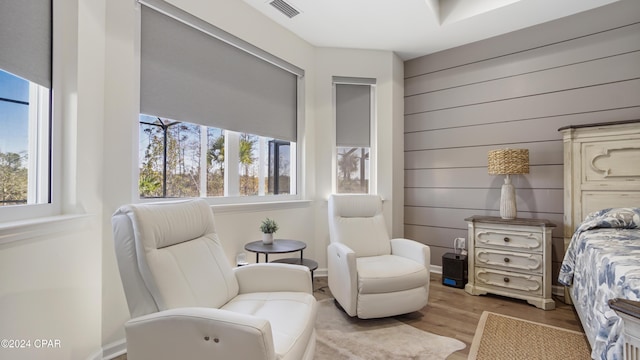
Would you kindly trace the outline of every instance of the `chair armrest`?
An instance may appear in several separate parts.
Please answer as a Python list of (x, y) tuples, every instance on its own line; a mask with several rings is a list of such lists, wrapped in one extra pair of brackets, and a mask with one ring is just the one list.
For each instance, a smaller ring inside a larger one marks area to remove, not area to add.
[(177, 308), (147, 315), (132, 319), (125, 324), (125, 329), (127, 341), (127, 354), (130, 359), (266, 359), (274, 360), (275, 356), (271, 326), (267, 320), (244, 314), (212, 308)]
[(239, 293), (269, 292), (284, 291), (313, 293), (310, 270), (306, 266), (276, 263), (263, 263), (259, 264), (254, 264), (238, 267), (233, 269), (239, 284)]
[(357, 268), (356, 255), (354, 251), (344, 244), (335, 242), (328, 245), (327, 252), (328, 276), (328, 284), (333, 296), (350, 316), (357, 316)]
[(391, 253), (394, 255), (401, 256), (406, 258), (411, 259), (425, 266), (429, 272), (430, 268), (430, 248), (426, 245), (413, 240), (405, 239), (401, 238), (391, 239)]

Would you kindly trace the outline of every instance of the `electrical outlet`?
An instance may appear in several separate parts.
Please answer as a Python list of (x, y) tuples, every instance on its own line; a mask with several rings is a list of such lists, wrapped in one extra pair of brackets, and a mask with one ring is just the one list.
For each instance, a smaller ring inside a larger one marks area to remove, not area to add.
[(455, 238), (454, 241), (454, 249), (466, 249), (466, 238)]

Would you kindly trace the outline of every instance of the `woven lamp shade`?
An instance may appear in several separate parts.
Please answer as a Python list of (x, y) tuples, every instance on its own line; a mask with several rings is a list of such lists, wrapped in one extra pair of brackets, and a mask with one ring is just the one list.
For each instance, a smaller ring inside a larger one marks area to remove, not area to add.
[(488, 152), (488, 173), (494, 175), (519, 174), (529, 174), (529, 153), (528, 149), (500, 149), (498, 150), (493, 150)]

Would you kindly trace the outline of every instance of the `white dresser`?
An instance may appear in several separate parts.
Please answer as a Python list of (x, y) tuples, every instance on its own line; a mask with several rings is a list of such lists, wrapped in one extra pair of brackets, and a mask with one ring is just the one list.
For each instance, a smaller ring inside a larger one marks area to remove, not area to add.
[(555, 305), (551, 291), (551, 254), (552, 228), (556, 226), (545, 219), (525, 219), (519, 218), (508, 220), (498, 217), (476, 216), (465, 219), (468, 223), (468, 248), (469, 252), (468, 263), (468, 270), (469, 278), (464, 290), (473, 295), (480, 295), (491, 293), (525, 300), (530, 304), (545, 310), (555, 309)]

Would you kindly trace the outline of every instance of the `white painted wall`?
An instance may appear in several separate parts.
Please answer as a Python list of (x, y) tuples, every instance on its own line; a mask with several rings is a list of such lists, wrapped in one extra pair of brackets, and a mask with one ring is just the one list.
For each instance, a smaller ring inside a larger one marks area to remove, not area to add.
[[(402, 211), (396, 212), (392, 211), (397, 202), (403, 203), (403, 110), (404, 106), (403, 67), (402, 61), (394, 54), (386, 51), (344, 49), (331, 48), (317, 48), (316, 53), (316, 85), (315, 90), (316, 120), (315, 139), (326, 139), (322, 144), (335, 143), (335, 125), (332, 94), (332, 76), (372, 78), (377, 79), (376, 92), (376, 120), (374, 146), (376, 150), (377, 170), (374, 192), (380, 194), (385, 201), (384, 210), (388, 229), (396, 236), (402, 236)], [(318, 224), (323, 223), (322, 229), (327, 230), (327, 200), (332, 190), (332, 180), (331, 172), (334, 160), (331, 149), (321, 148), (316, 153), (317, 168), (327, 170), (316, 172), (317, 198), (323, 200), (319, 213)], [(393, 157), (400, 153), (400, 163), (394, 162), (399, 159)], [(328, 232), (325, 236), (328, 244)]]
[[(0, 250), (0, 340), (22, 340), (23, 348), (8, 348), (5, 342), (0, 348), (0, 359), (24, 360), (39, 359), (63, 360), (70, 359), (85, 359), (100, 349), (101, 343), (101, 298), (99, 237), (94, 237), (97, 218), (91, 217), (71, 222), (73, 230), (61, 229), (24, 240), (3, 245)], [(42, 346), (41, 339), (56, 341), (52, 347)]]
[(54, 188), (62, 190), (53, 194), (66, 214), (85, 214), (80, 219), (57, 222), (42, 227), (32, 236), (25, 236), (35, 225), (16, 227), (17, 224), (1, 224), (3, 243), (0, 248), (0, 339), (19, 340), (22, 348), (8, 348), (4, 342), (0, 350), (0, 359), (85, 359), (95, 356), (99, 352), (102, 340), (101, 334), (102, 286), (101, 278), (102, 250), (101, 228), (102, 208), (102, 131), (104, 116), (104, 85), (105, 39), (104, 35), (105, 3), (101, 1), (58, 0), (54, 12), (58, 18), (54, 23), (56, 48), (54, 55), (54, 114), (61, 124), (62, 147), (54, 157), (56, 173), (62, 176), (62, 184), (55, 184)]

